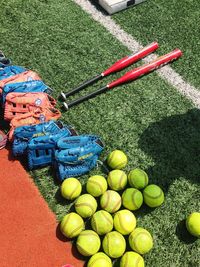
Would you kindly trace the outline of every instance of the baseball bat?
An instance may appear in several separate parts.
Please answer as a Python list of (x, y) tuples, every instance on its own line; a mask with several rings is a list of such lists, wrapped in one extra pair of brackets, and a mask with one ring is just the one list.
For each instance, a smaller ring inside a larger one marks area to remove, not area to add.
[(141, 59), (154, 51), (159, 47), (157, 42), (153, 42), (136, 53), (134, 54), (132, 54), (121, 59), (116, 62), (110, 67), (100, 74), (84, 82), (77, 87), (66, 93), (62, 92), (61, 93), (60, 95), (63, 100), (66, 100), (68, 96), (72, 95), (97, 81), (111, 74), (119, 71), (127, 67)]
[(67, 104), (65, 101), (63, 105), (66, 110), (76, 105), (94, 97), (110, 89), (118, 86), (132, 81), (159, 68), (177, 59), (182, 56), (182, 51), (179, 49), (175, 49), (175, 50), (169, 53), (158, 58), (151, 62), (137, 68), (133, 69), (133, 70), (126, 73), (126, 74), (103, 87), (87, 95), (77, 99)]

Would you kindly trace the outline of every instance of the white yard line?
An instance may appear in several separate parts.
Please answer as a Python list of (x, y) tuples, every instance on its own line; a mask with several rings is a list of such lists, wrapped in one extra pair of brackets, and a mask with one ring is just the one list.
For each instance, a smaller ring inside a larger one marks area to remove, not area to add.
[[(129, 34), (124, 31), (110, 16), (105, 15), (97, 10), (95, 6), (91, 4), (89, 0), (72, 0), (77, 4), (86, 12), (91, 15), (94, 20), (98, 22), (102, 25), (117, 39), (132, 52), (136, 52), (143, 47), (142, 45)], [(196, 107), (200, 108), (200, 90), (197, 90), (195, 87), (184, 81), (182, 77), (169, 66), (165, 66), (158, 70), (157, 71), (158, 75), (168, 82), (170, 84), (176, 88), (180, 93), (186, 97), (191, 100)], [(145, 58), (143, 61), (148, 62), (156, 58), (157, 58), (156, 54), (152, 54)]]

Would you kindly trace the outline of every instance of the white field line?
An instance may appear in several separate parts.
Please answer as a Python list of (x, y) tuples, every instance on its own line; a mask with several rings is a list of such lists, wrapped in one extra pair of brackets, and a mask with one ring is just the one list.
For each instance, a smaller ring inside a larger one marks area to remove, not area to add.
[[(77, 4), (95, 20), (105, 27), (109, 32), (125, 46), (133, 53), (136, 52), (143, 47), (139, 42), (134, 39), (131, 35), (127, 33), (109, 16), (105, 15), (97, 10), (94, 5), (93, 5), (87, 0), (72, 0)], [(168, 82), (170, 84), (176, 88), (179, 92), (193, 102), (194, 105), (198, 108), (200, 108), (200, 90), (198, 90), (193, 86), (183, 80), (181, 76), (176, 72), (168, 65), (163, 67), (157, 71), (158, 75)], [(143, 60), (147, 63), (157, 58), (157, 54), (151, 54)]]

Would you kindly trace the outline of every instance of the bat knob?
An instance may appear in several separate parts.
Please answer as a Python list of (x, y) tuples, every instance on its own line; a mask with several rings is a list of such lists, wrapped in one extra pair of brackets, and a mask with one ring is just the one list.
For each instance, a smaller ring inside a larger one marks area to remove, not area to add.
[(62, 100), (66, 100), (66, 98), (65, 93), (61, 91), (60, 96)]
[(69, 108), (66, 102), (64, 102), (63, 105), (64, 109), (66, 110), (70, 109)]

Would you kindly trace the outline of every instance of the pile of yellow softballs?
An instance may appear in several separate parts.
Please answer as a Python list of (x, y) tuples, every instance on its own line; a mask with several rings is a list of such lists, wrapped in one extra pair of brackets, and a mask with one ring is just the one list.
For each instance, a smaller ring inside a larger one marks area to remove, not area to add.
[[(68, 214), (63, 218), (60, 224), (61, 232), (68, 238), (76, 238), (76, 245), (77, 249), (83, 256), (90, 257), (87, 264), (88, 267), (111, 267), (114, 260), (119, 259), (120, 263), (120, 267), (144, 267), (145, 265), (142, 255), (147, 253), (153, 248), (153, 239), (151, 234), (145, 229), (140, 227), (136, 227), (137, 223), (136, 218), (133, 212), (141, 207), (143, 202), (150, 207), (158, 207), (164, 202), (164, 195), (162, 189), (154, 184), (148, 185), (148, 174), (142, 170), (137, 168), (129, 172), (128, 177), (122, 169), (127, 165), (127, 157), (124, 152), (117, 150), (111, 152), (107, 159), (107, 163), (113, 170), (109, 172), (107, 179), (99, 174), (91, 177), (87, 180), (86, 187), (87, 193), (81, 195), (82, 189), (81, 183), (76, 178), (67, 178), (62, 184), (61, 189), (61, 193), (63, 197), (69, 200), (74, 200), (75, 211)], [(90, 229), (85, 230), (85, 222), (90, 220)]]

